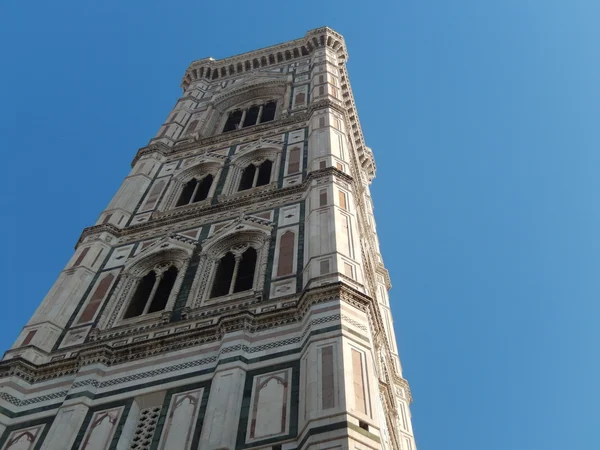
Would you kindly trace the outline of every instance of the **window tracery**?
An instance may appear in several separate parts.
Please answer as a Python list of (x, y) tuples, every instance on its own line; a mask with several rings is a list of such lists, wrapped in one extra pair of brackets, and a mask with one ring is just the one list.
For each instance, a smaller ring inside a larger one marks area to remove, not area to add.
[(268, 159), (261, 162), (255, 162), (250, 164), (243, 170), (238, 190), (241, 191), (269, 184), (271, 180), (271, 174), (273, 163)]
[(164, 310), (166, 306), (178, 274), (177, 268), (171, 265), (162, 264), (151, 270), (145, 275), (137, 280), (137, 286), (127, 308), (123, 317), (126, 319)]
[(211, 292), (211, 298), (227, 295), (252, 289), (256, 267), (257, 253), (253, 247), (247, 246), (240, 246), (226, 253), (218, 262)]
[[(226, 233), (220, 237), (210, 238), (200, 258), (197, 275), (192, 288), (193, 296), (188, 303), (188, 307), (192, 309), (201, 306), (205, 301), (214, 299), (250, 295), (260, 295), (263, 289), (268, 257), (268, 250), (271, 239), (270, 227), (266, 226), (264, 230), (248, 229), (241, 231), (235, 231), (231, 234)], [(240, 226), (246, 228), (248, 225), (237, 225), (234, 229)]]
[[(172, 309), (180, 290), (184, 275), (187, 269), (193, 248), (190, 244), (175, 241), (171, 238), (167, 238), (158, 242), (135, 258), (126, 264), (108, 307), (100, 320), (99, 328), (104, 329), (119, 325), (122, 320), (126, 323), (156, 319)], [(152, 247), (159, 251), (152, 252)], [(145, 256), (146, 252), (151, 252)]]
[(251, 189), (262, 187), (266, 190), (268, 185), (273, 188), (276, 181), (279, 170), (280, 160), (282, 149), (273, 147), (248, 150), (244, 150), (241, 154), (236, 155), (231, 161), (227, 177), (222, 192), (223, 195), (230, 195), (247, 191)]
[(274, 120), (277, 107), (277, 101), (271, 100), (261, 104), (255, 104), (243, 109), (235, 109), (229, 112), (225, 123), (222, 132), (226, 132), (235, 130), (272, 121)]
[(208, 197), (213, 181), (213, 176), (210, 173), (202, 178), (193, 178), (185, 184), (176, 206), (181, 206), (198, 202), (204, 200)]
[(165, 211), (174, 208), (197, 204), (209, 200), (214, 194), (216, 186), (216, 181), (219, 177), (222, 169), (222, 161), (208, 161), (182, 170), (172, 178), (166, 193), (159, 207), (159, 211)]

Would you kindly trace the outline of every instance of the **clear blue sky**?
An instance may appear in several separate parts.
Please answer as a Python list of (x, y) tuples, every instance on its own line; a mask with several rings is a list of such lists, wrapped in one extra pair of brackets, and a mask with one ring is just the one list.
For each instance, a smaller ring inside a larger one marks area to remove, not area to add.
[(0, 256), (3, 312), (0, 316), (0, 348), (9, 347), (67, 261), (83, 227), (91, 225), (119, 186), (137, 149), (152, 137), (180, 95), (179, 82), (190, 61), (209, 56), (220, 58), (303, 36), (306, 31), (326, 24), (345, 36), (350, 55), (348, 67), (367, 144), (374, 149), (378, 171), (372, 187), (382, 251), (394, 285), (391, 294), (402, 361), (414, 394), (413, 421), (419, 450), (552, 450), (600, 448), (599, 340), (600, 162), (600, 2), (579, 0), (433, 0), (298, 2), (98, 1), (2, 1), (0, 5), (0, 132), (3, 171), (0, 180), (1, 232), (5, 240)]

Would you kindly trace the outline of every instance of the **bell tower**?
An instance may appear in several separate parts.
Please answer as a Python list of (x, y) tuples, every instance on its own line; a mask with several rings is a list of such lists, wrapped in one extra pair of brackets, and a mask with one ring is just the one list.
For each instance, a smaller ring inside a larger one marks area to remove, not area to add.
[(347, 52), (343, 37), (329, 28), (318, 28), (299, 39), (220, 60), (209, 58), (192, 62), (182, 79), (183, 92), (157, 133), (133, 158), (132, 170), (94, 225), (83, 230), (71, 259), (0, 364), (0, 450), (94, 450), (353, 449), (415, 450), (409, 409), (411, 394), (400, 364), (387, 292), (392, 287), (380, 253), (369, 187), (376, 173), (372, 150), (365, 145), (346, 69)]

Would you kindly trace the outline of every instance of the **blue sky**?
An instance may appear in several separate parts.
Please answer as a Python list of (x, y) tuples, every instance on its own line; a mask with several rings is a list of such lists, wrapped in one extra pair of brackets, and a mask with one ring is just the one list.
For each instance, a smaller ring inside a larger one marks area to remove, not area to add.
[(597, 198), (600, 187), (600, 83), (600, 2), (579, 0), (422, 1), (324, 2), (188, 2), (176, 1), (28, 2), (5, 0), (0, 5), (0, 129), (3, 169), (0, 179), (1, 234), (6, 237), (0, 257), (3, 313), (0, 317), (0, 347), (8, 349), (67, 261), (83, 228), (92, 224), (120, 185), (134, 155), (152, 137), (180, 95), (179, 82), (190, 61), (209, 56), (221, 58), (302, 36), (307, 30), (327, 24), (345, 36), (350, 55), (348, 67), (366, 142), (373, 149), (379, 171), (372, 187), (382, 251), (393, 282), (391, 297), (402, 362), (413, 392), (413, 421), (419, 450), (511, 450), (598, 449), (600, 391), (598, 354), (600, 215)]

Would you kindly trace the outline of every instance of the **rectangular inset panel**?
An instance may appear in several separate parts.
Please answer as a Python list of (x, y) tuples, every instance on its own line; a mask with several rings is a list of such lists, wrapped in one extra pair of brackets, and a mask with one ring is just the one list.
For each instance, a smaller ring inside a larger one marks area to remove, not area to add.
[(325, 189), (323, 189), (319, 191), (319, 206), (322, 207), (327, 205), (327, 190)]
[(104, 269), (108, 269), (124, 265), (128, 258), (134, 245), (132, 244), (125, 246), (121, 247), (114, 250), (106, 264)]
[(45, 426), (44, 424), (13, 431), (8, 437), (2, 449), (3, 450), (33, 450), (37, 443)]
[(167, 184), (167, 179), (163, 178), (156, 181), (150, 190), (149, 194), (148, 194), (143, 206), (139, 211), (142, 212), (154, 209), (163, 191)]
[(335, 392), (334, 375), (333, 346), (329, 346), (321, 348), (321, 402), (323, 410), (335, 407)]
[(324, 211), (319, 213), (319, 228), (320, 250), (320, 254), (324, 254), (330, 252), (330, 243), (329, 223), (330, 225), (329, 215), (328, 211)]
[(107, 273), (102, 273), (93, 291), (93, 292), (81, 314), (77, 322), (79, 324), (90, 322), (95, 318), (96, 314), (114, 283), (116, 279), (118, 271), (114, 271)]
[(367, 414), (365, 392), (364, 385), (365, 387), (363, 369), (363, 360), (361, 352), (351, 348), (352, 360), (353, 379), (354, 397), (354, 402), (355, 410), (363, 414)]
[(284, 370), (261, 375), (254, 377), (253, 383), (250, 414), (247, 433), (247, 440), (252, 441), (269, 438), (289, 433), (290, 402), (291, 394), (291, 369)]
[(120, 417), (124, 407), (115, 408), (96, 412), (92, 417), (84, 438), (80, 447), (79, 450), (104, 450), (108, 449), (110, 445), (115, 432), (117, 428)]
[(274, 298), (292, 294), (296, 292), (296, 278), (292, 278), (281, 281), (271, 283), (270, 298), (272, 299)]
[(292, 224), (299, 222), (300, 205), (296, 203), (296, 205), (288, 207), (283, 207), (280, 214), (279, 219), (279, 227)]
[(346, 276), (350, 278), (354, 278), (353, 273), (353, 266), (350, 264), (346, 262), (344, 262), (344, 272)]
[(288, 230), (280, 236), (277, 270), (277, 276), (281, 276), (288, 275), (293, 273), (294, 263), (295, 234), (292, 230)]
[(134, 224), (144, 223), (150, 219), (152, 213), (148, 212), (148, 213), (141, 214), (137, 214), (134, 218), (132, 222)]
[(83, 343), (89, 332), (91, 328), (91, 324), (90, 326), (81, 327), (74, 330), (71, 330), (66, 333), (60, 345), (60, 348), (76, 345)]
[(352, 254), (351, 250), (352, 246), (350, 231), (350, 218), (344, 215), (340, 215), (340, 237), (338, 245), (338, 248), (341, 253), (352, 258)]
[(74, 263), (72, 267), (76, 267), (79, 266), (87, 254), (89, 250), (89, 247), (87, 247), (83, 249)]
[(302, 150), (300, 146), (297, 145), (292, 147), (289, 151), (287, 170), (288, 175), (297, 173), (300, 171), (301, 151)]
[(339, 205), (341, 209), (347, 210), (347, 200), (346, 195), (344, 192), (340, 191), (338, 192), (339, 196)]
[(169, 407), (166, 421), (163, 430), (159, 446), (159, 450), (189, 450), (192, 444), (192, 440), (201, 401), (203, 393), (203, 389), (174, 394)]
[(36, 330), (29, 331), (25, 338), (21, 344), (21, 346), (24, 346), (30, 344), (30, 343), (37, 332), (37, 328)]
[(288, 140), (288, 144), (299, 142), (304, 140), (304, 129), (299, 129), (301, 130), (294, 131), (289, 134)]
[(320, 275), (330, 274), (330, 260), (328, 259), (324, 260), (321, 260), (320, 263)]

